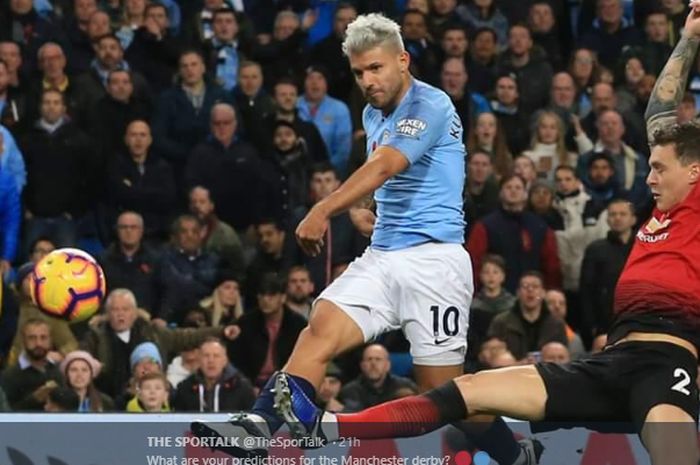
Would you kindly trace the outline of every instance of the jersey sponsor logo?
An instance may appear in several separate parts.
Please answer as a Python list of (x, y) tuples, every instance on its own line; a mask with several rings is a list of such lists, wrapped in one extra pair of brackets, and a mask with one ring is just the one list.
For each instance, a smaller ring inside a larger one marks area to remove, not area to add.
[(419, 119), (413, 119), (405, 118), (400, 120), (396, 124), (396, 133), (402, 135), (417, 138), (420, 134), (426, 130), (427, 124), (423, 121)]
[(660, 221), (656, 217), (652, 217), (650, 221), (641, 229), (638, 231), (636, 236), (639, 241), (651, 244), (667, 240), (669, 236), (669, 232), (662, 232), (670, 226), (671, 219), (662, 216)]
[(640, 230), (637, 234), (637, 239), (642, 242), (649, 243), (654, 243), (667, 240), (670, 234), (667, 232), (657, 235), (653, 235), (645, 234)]
[(440, 345), (450, 340), (450, 338), (438, 339), (436, 338), (434, 341), (435, 345)]
[(661, 221), (657, 220), (654, 216), (645, 226), (643, 231), (647, 234), (655, 234), (660, 231), (667, 228), (670, 225), (671, 221), (669, 218), (666, 218)]

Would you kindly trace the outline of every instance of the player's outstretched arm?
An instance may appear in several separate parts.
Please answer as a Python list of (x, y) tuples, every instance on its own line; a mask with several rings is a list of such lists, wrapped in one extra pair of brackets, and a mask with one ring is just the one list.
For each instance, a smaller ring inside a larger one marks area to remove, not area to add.
[(359, 199), (349, 210), (349, 214), (351, 221), (355, 227), (363, 236), (368, 237), (372, 235), (376, 218), (375, 210), (376, 206), (372, 192)]
[[(409, 161), (401, 152), (391, 146), (380, 146), (374, 152), (367, 162), (354, 173), (333, 193), (315, 206), (327, 213), (329, 218), (349, 209), (358, 204), (358, 202), (367, 200), (367, 196), (383, 185), (385, 181), (409, 167)], [(368, 209), (371, 204), (361, 206)]]
[(376, 190), (388, 179), (405, 170), (409, 165), (409, 161), (401, 152), (390, 146), (379, 146), (367, 162), (348, 178), (344, 184), (325, 199), (315, 205), (299, 225), (296, 232), (297, 239), (303, 250), (307, 253), (314, 256), (320, 253), (323, 238), (330, 218), (353, 207), (359, 200)]
[(690, 68), (695, 62), (695, 58), (700, 42), (700, 1), (696, 0), (691, 3), (691, 11), (687, 17), (682, 36), (658, 78), (650, 98), (645, 115), (648, 136), (651, 144), (657, 130), (666, 125), (674, 123), (676, 119), (676, 110), (681, 101), (686, 88)]

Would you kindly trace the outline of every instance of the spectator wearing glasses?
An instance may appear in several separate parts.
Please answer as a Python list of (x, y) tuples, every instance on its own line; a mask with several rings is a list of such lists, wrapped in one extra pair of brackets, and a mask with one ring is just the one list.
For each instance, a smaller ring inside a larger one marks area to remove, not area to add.
[(99, 261), (105, 273), (108, 291), (119, 288), (125, 288), (131, 290), (134, 294), (141, 307), (150, 312), (154, 311), (157, 306), (157, 297), (154, 271), (158, 257), (155, 251), (149, 246), (143, 242), (144, 228), (142, 215), (132, 211), (125, 211), (118, 216), (116, 223), (117, 240), (110, 245), (101, 255)]

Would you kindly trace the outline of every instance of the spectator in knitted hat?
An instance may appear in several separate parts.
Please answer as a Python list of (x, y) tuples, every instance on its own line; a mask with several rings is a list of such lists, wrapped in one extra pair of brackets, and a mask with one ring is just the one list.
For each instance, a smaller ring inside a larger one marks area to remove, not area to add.
[(79, 404), (76, 410), (79, 412), (101, 412), (113, 410), (114, 406), (113, 400), (108, 396), (97, 389), (94, 385), (93, 381), (98, 375), (103, 365), (89, 353), (81, 350), (77, 350), (69, 353), (60, 364), (59, 368), (64, 377), (67, 387), (73, 390), (78, 396), (79, 400)]
[(135, 347), (130, 356), (130, 362), (132, 373), (137, 377), (147, 373), (162, 370), (162, 358), (158, 346), (151, 342), (143, 342)]
[(603, 202), (607, 205), (612, 200), (620, 196), (620, 186), (615, 175), (615, 163), (611, 156), (606, 151), (594, 152), (590, 157), (587, 168), (587, 175), (582, 180), (586, 190), (593, 199)]
[(143, 378), (152, 374), (163, 374), (163, 362), (159, 347), (152, 342), (144, 342), (137, 345), (130, 354), (129, 361), (132, 375), (128, 382), (126, 389), (115, 398), (117, 410), (138, 411), (142, 410), (132, 410), (138, 403), (138, 397), (140, 384)]
[(264, 153), (270, 153), (272, 146), (272, 134), (276, 120), (285, 120), (294, 124), (297, 134), (305, 140), (310, 157), (316, 162), (328, 160), (328, 152), (324, 141), (318, 129), (314, 123), (301, 119), (297, 110), (298, 94), (298, 86), (292, 77), (282, 77), (275, 83), (273, 93), (276, 109), (274, 113), (268, 115), (260, 128), (250, 128), (247, 134), (257, 147), (265, 147)]
[(200, 307), (202, 308), (210, 321), (212, 326), (218, 326), (224, 324), (233, 324), (243, 315), (244, 311), (241, 297), (240, 284), (238, 276), (230, 272), (224, 271), (218, 277), (216, 286), (212, 294), (199, 302)]
[(275, 174), (274, 183), (279, 194), (277, 203), (281, 208), (277, 215), (281, 218), (288, 218), (292, 212), (296, 209), (305, 205), (308, 195), (308, 190), (310, 158), (305, 140), (300, 135), (295, 125), (287, 120), (277, 120), (274, 124), (272, 133), (273, 141), (273, 153), (271, 159)]
[(325, 410), (331, 412), (339, 412), (343, 411), (345, 407), (338, 399), (339, 394), (342, 388), (342, 378), (343, 374), (339, 367), (335, 363), (331, 362), (327, 367), (324, 379), (318, 391), (317, 403)]

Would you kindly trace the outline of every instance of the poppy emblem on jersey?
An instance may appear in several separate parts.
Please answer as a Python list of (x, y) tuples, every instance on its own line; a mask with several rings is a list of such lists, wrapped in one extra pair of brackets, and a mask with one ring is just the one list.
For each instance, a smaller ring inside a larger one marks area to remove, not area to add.
[(667, 218), (662, 221), (657, 220), (654, 216), (647, 224), (644, 228), (644, 232), (648, 234), (655, 234), (660, 231), (667, 228), (670, 224), (671, 220)]
[(419, 119), (413, 119), (406, 118), (399, 120), (396, 124), (396, 132), (401, 135), (416, 138), (427, 128), (427, 124), (423, 121)]

